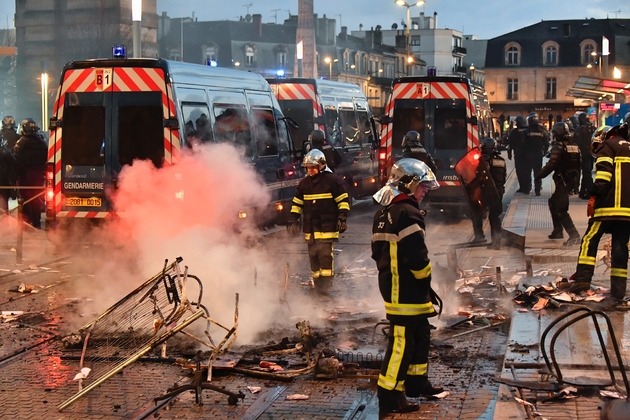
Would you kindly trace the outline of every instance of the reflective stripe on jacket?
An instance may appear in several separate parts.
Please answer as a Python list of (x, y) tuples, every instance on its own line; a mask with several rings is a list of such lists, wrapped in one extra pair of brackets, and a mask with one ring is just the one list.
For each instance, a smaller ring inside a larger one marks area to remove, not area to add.
[(630, 220), (630, 142), (619, 135), (616, 135), (604, 141), (597, 154), (596, 163), (596, 175), (591, 195), (596, 196), (594, 217), (603, 220)]

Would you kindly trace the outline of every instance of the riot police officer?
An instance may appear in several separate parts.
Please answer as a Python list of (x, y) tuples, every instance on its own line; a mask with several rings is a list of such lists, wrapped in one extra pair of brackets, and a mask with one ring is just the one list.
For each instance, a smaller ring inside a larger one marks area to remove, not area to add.
[(596, 175), (587, 208), (587, 214), (589, 218), (588, 228), (582, 239), (576, 272), (573, 277), (576, 282), (560, 283), (558, 288), (576, 293), (588, 290), (594, 273), (599, 241), (604, 233), (612, 233), (610, 281), (611, 279), (611, 297), (620, 300), (624, 298), (627, 284), (628, 242), (630, 238), (630, 149), (627, 145), (629, 137), (628, 132), (630, 113), (624, 118), (627, 122), (621, 126), (610, 127), (604, 126), (598, 128), (593, 136), (591, 149), (596, 156)]
[(555, 190), (548, 202), (553, 224), (553, 231), (548, 237), (553, 240), (563, 238), (563, 227), (570, 236), (564, 245), (576, 244), (579, 240), (580, 236), (568, 212), (569, 206), (569, 194), (575, 179), (578, 175), (581, 167), (581, 154), (578, 146), (571, 141), (568, 125), (564, 122), (556, 122), (552, 130), (555, 140), (552, 146), (549, 161), (536, 176), (536, 180), (539, 181), (547, 176), (552, 172), (555, 186)]
[[(488, 218), (491, 230), (492, 248), (498, 250), (501, 246), (501, 225), (500, 216), (502, 212), (502, 199), (505, 189), (505, 184), (507, 176), (506, 166), (506, 162), (497, 149), (496, 141), (492, 138), (484, 138), (480, 144), (480, 149), (482, 153), (482, 159), (487, 168), (499, 196), (499, 200), (489, 203), (488, 214)], [(479, 209), (472, 211), (471, 217), (475, 236), (475, 240), (484, 240), (483, 225), (483, 212)]]
[[(525, 154), (524, 158), (525, 168), (524, 172), (526, 177), (523, 181), (526, 183), (524, 189), (526, 194), (530, 193), (532, 171), (535, 176), (540, 173), (542, 166), (542, 160), (546, 153), (549, 147), (549, 135), (546, 129), (540, 123), (539, 118), (537, 113), (534, 112), (529, 114), (527, 121), (528, 125), (525, 132), (524, 150)], [(534, 181), (534, 186), (535, 194), (539, 197), (542, 184), (541, 178)]]
[[(47, 146), (42, 137), (38, 134), (39, 128), (35, 121), (31, 118), (27, 118), (21, 122), (22, 130), (22, 134), (15, 147), (15, 154), (18, 186), (41, 186), (43, 191), (48, 150)], [(24, 205), (23, 210), (26, 221), (36, 228), (40, 228), (41, 222), (41, 214), (43, 210), (43, 199), (40, 197), (32, 200)], [(41, 193), (41, 190), (31, 189), (19, 190), (20, 195), (25, 202)]]
[(1, 131), (2, 137), (6, 142), (5, 147), (13, 154), (15, 146), (20, 136), (17, 134), (15, 120), (12, 116), (6, 115), (2, 120), (2, 129)]
[(342, 161), (342, 157), (336, 149), (330, 145), (326, 144), (325, 134), (322, 130), (316, 129), (311, 132), (308, 138), (308, 142), (312, 145), (312, 149), (316, 149), (322, 151), (325, 155), (327, 167), (333, 172), (335, 172), (336, 167), (340, 165)]
[(432, 157), (423, 146), (420, 134), (416, 131), (413, 130), (406, 133), (402, 140), (401, 146), (403, 147), (402, 158), (411, 158), (419, 160), (425, 163), (437, 177), (437, 167)]
[(588, 119), (586, 113), (582, 112), (577, 115), (579, 126), (576, 130), (575, 138), (575, 142), (579, 147), (582, 154), (581, 179), (581, 183), (579, 191), (579, 197), (583, 199), (588, 199), (593, 185), (592, 171), (593, 167), (593, 157), (590, 151), (591, 143), (591, 139), (595, 129)]
[(320, 292), (325, 292), (330, 288), (334, 274), (333, 243), (339, 240), (340, 233), (345, 232), (347, 214), (349, 210), (349, 198), (342, 179), (336, 175), (326, 170), (327, 166), (326, 158), (321, 150), (313, 149), (306, 154), (303, 160), (303, 165), (306, 169), (308, 175), (299, 182), (295, 196), (292, 201), (291, 215), (292, 220), (287, 227), (288, 233), (298, 233), (297, 220), (302, 216), (302, 228), (307, 245), (313, 281), (310, 283)]
[(515, 118), (516, 127), (511, 130), (508, 135), (508, 144), (509, 148), (508, 153), (508, 159), (513, 153), (516, 174), (519, 184), (519, 188), (516, 192), (527, 194), (529, 194), (531, 186), (530, 176), (526, 172), (527, 166), (525, 162), (525, 152), (524, 148), (525, 144), (525, 137), (527, 125), (527, 119), (522, 115), (520, 115)]
[[(8, 187), (15, 186), (16, 182), (16, 175), (15, 166), (16, 168), (15, 158), (12, 152), (0, 142), (0, 187)], [(4, 189), (0, 189), (0, 220), (8, 213), (8, 202), (10, 198), (15, 198), (15, 190)]]

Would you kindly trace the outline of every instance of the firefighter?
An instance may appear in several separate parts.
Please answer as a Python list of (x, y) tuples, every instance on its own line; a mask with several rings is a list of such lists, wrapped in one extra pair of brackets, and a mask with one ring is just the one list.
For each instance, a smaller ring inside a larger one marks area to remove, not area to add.
[(308, 245), (308, 251), (312, 275), (312, 285), (320, 292), (324, 293), (331, 287), (334, 274), (333, 243), (338, 241), (340, 233), (346, 232), (346, 220), (349, 209), (349, 197), (345, 189), (343, 181), (337, 176), (327, 170), (326, 159), (322, 151), (315, 149), (308, 152), (303, 159), (303, 164), (308, 174), (298, 185), (291, 211), (292, 220), (287, 227), (288, 231), (293, 234), (298, 233), (297, 220), (303, 215), (302, 230)]
[(581, 179), (581, 182), (578, 194), (581, 199), (589, 199), (591, 190), (593, 185), (592, 171), (593, 167), (593, 157), (590, 150), (592, 137), (595, 130), (594, 126), (589, 121), (586, 113), (582, 112), (577, 115), (579, 125), (575, 134), (575, 142), (579, 147), (582, 154)]
[(560, 283), (559, 288), (576, 293), (589, 290), (594, 271), (599, 241), (604, 233), (612, 233), (611, 262), (611, 295), (614, 299), (621, 300), (625, 297), (627, 279), (628, 243), (630, 236), (630, 149), (628, 145), (628, 122), (621, 126), (598, 128), (593, 135), (592, 150), (595, 155), (596, 175), (587, 208), (587, 214), (589, 218), (588, 228), (582, 239), (576, 272), (573, 278), (576, 282)]
[[(542, 166), (542, 159), (546, 154), (549, 147), (549, 135), (546, 129), (540, 123), (539, 118), (537, 113), (533, 112), (527, 118), (528, 125), (525, 131), (524, 150), (524, 174), (525, 176), (523, 189), (525, 194), (529, 194), (531, 187), (532, 170), (535, 176), (540, 173)], [(542, 184), (541, 178), (534, 181), (534, 190), (536, 195), (540, 197)]]
[(581, 154), (578, 146), (571, 141), (568, 125), (564, 122), (556, 122), (552, 130), (555, 140), (552, 146), (549, 161), (536, 176), (536, 181), (540, 181), (552, 172), (555, 186), (555, 190), (548, 202), (553, 225), (553, 232), (547, 236), (551, 239), (563, 239), (563, 227), (570, 236), (564, 245), (578, 244), (580, 236), (568, 212), (569, 206), (569, 195), (581, 168)]
[[(31, 118), (26, 118), (21, 122), (22, 130), (22, 135), (15, 145), (15, 154), (18, 186), (41, 186), (43, 190), (45, 179), (45, 172), (47, 159), (48, 149), (46, 144), (42, 137), (38, 134), (39, 128), (35, 121)], [(41, 226), (41, 214), (43, 210), (43, 197), (33, 198), (39, 195), (42, 191), (35, 189), (24, 189), (19, 191), (20, 195), (25, 202), (23, 209), (25, 220), (38, 230)]]
[(316, 129), (311, 132), (308, 138), (308, 141), (312, 147), (312, 149), (316, 149), (322, 151), (325, 155), (327, 167), (333, 172), (335, 172), (336, 167), (340, 165), (342, 161), (342, 157), (336, 149), (326, 143), (325, 134), (322, 130)]
[(434, 304), (441, 306), (441, 302), (431, 287), (431, 266), (426, 245), (424, 218), (418, 207), (427, 191), (439, 188), (435, 176), (424, 162), (414, 159), (404, 158), (393, 164), (389, 181), (372, 197), (383, 207), (376, 212), (374, 219), (372, 243), (372, 257), (375, 261), (379, 272), (378, 277), (379, 288), (385, 304), (386, 316), (390, 323), (388, 344), (378, 381), (379, 417), (394, 412), (411, 412), (420, 409), (417, 403), (407, 401), (406, 396), (414, 398), (423, 395), (433, 395), (444, 390), (440, 387), (433, 387), (427, 378), (431, 326), (427, 318), (437, 315)]
[(1, 131), (2, 137), (6, 142), (6, 148), (13, 154), (15, 146), (20, 136), (17, 134), (15, 120), (12, 116), (6, 115), (2, 120), (2, 127)]
[[(480, 160), (480, 164), (484, 163), (490, 174), (499, 197), (498, 201), (489, 203), (488, 214), (488, 218), (491, 229), (492, 248), (499, 250), (501, 246), (501, 225), (500, 216), (502, 212), (502, 199), (505, 188), (504, 188), (507, 176), (506, 166), (506, 162), (497, 149), (496, 141), (492, 138), (487, 137), (481, 141), (480, 146), (483, 161)], [(483, 231), (483, 212), (479, 211), (473, 211), (471, 217), (473, 225), (473, 230), (477, 241), (485, 239)]]
[(531, 183), (526, 172), (525, 153), (524, 147), (525, 143), (525, 135), (527, 127), (527, 120), (524, 116), (520, 115), (515, 118), (516, 127), (511, 130), (508, 135), (508, 158), (510, 158), (513, 153), (515, 169), (519, 185), (517, 193), (529, 194), (531, 187)]
[(401, 145), (403, 150), (402, 154), (402, 158), (411, 158), (419, 160), (425, 163), (430, 168), (434, 175), (437, 175), (437, 167), (432, 157), (423, 146), (420, 134), (416, 131), (410, 131), (403, 137)]

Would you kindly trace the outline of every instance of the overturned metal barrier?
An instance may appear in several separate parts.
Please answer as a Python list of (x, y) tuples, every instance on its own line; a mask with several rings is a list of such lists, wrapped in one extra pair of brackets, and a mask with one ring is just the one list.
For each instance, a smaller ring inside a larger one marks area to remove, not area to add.
[[(210, 376), (212, 360), (227, 351), (236, 339), (238, 323), (238, 294), (236, 294), (235, 304), (234, 325), (227, 328), (211, 318), (208, 311), (202, 304), (203, 287), (199, 278), (188, 273), (187, 266), (182, 273), (179, 265), (183, 260), (180, 256), (171, 264), (165, 261), (164, 269), (130, 293), (80, 330), (83, 343), (83, 350), (80, 363), (79, 391), (57, 407), (61, 411), (158, 346), (162, 345), (162, 357), (166, 357), (166, 341), (179, 332), (187, 336), (211, 349), (208, 364), (208, 376)], [(183, 330), (197, 320), (206, 319), (205, 340)], [(198, 302), (190, 301), (187, 296), (187, 281), (190, 279), (196, 280), (199, 287)], [(215, 345), (209, 331), (213, 324), (226, 331), (220, 343)]]

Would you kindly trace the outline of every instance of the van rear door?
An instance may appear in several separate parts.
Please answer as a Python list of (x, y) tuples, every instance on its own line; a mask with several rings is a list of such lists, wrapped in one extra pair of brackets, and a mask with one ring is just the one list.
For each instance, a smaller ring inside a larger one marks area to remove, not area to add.
[(158, 168), (164, 164), (167, 150), (170, 161), (172, 148), (164, 127), (164, 113), (168, 114), (168, 107), (162, 105), (167, 99), (163, 68), (110, 67), (106, 68), (86, 68), (68, 69), (65, 73), (57, 104), (55, 117), (61, 121), (62, 135), (56, 133), (54, 138), (55, 148), (61, 152), (55, 165), (55, 178), (62, 181), (55, 185), (55, 213), (57, 217), (74, 217), (97, 218), (106, 217), (114, 210), (106, 195), (108, 188), (117, 186), (118, 176), (123, 166), (132, 164), (134, 160), (149, 160)]

